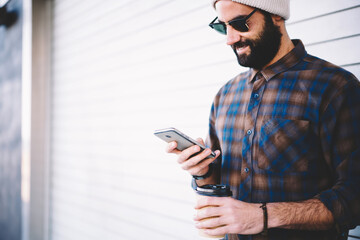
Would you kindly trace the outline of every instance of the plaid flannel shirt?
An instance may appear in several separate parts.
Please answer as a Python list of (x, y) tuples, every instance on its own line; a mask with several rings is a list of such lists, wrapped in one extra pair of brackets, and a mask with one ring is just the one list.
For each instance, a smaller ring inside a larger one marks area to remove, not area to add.
[(358, 80), (350, 73), (332, 64), (308, 54), (300, 40), (294, 40), (295, 48), (280, 60), (267, 68), (255, 74), (252, 69), (237, 76), (220, 89), (215, 99), (211, 110), (207, 145), (214, 150), (221, 149), (221, 157), (214, 163), (221, 183), (230, 185), (236, 199), (248, 202), (280, 202), (299, 201), (314, 198), (320, 199), (332, 213), (336, 221), (337, 231), (305, 231), (278, 229), (270, 229), (268, 237), (254, 236), (228, 235), (227, 239), (317, 239), (335, 239), (336, 232), (346, 231), (360, 223), (360, 85)]

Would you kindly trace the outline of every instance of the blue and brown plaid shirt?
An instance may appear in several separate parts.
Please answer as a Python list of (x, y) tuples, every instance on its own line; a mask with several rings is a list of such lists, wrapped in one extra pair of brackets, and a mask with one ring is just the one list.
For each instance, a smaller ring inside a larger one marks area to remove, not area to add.
[[(328, 62), (307, 54), (301, 41), (294, 40), (295, 48), (280, 60), (267, 68), (256, 73), (252, 69), (237, 76), (220, 89), (214, 101), (211, 111), (207, 145), (214, 150), (221, 150), (221, 157), (214, 163), (221, 183), (230, 185), (234, 198), (248, 202), (279, 202), (300, 201), (313, 198), (320, 199), (333, 214), (337, 225), (340, 229), (345, 230), (360, 224), (360, 85), (358, 80), (350, 73)], [(333, 231), (306, 231), (270, 229), (268, 237), (259, 236), (228, 236), (229, 239), (317, 239), (336, 239)]]

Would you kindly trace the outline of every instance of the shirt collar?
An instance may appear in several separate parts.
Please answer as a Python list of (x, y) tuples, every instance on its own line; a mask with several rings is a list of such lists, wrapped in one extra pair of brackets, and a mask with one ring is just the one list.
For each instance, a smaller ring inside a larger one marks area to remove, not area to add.
[[(306, 53), (307, 54), (304, 46), (301, 40), (292, 40), (293, 43), (295, 47), (288, 53), (283, 57), (276, 62), (266, 68), (262, 70), (260, 70), (260, 72), (264, 77), (265, 78), (267, 82), (268, 81), (276, 75), (287, 70), (295, 65), (301, 60), (305, 57)], [(249, 82), (251, 82), (255, 81), (257, 71), (256, 73), (254, 69), (250, 69), (249, 76)]]

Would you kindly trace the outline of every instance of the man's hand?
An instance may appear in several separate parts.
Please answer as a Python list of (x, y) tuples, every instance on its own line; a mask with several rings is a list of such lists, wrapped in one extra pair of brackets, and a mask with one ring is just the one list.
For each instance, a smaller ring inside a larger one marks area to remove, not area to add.
[(263, 213), (260, 207), (261, 204), (248, 203), (237, 200), (230, 197), (215, 197), (199, 196), (195, 208), (197, 212), (194, 218), (196, 227), (203, 230), (205, 234), (212, 235), (233, 234), (242, 234), (246, 235), (257, 234), (263, 231)]
[[(197, 228), (203, 229), (206, 234), (210, 235), (235, 234), (251, 235), (261, 233), (264, 227), (263, 221), (264, 219), (263, 213), (259, 203), (247, 203), (228, 197), (213, 197), (199, 196), (195, 209), (198, 210), (194, 218)], [(331, 213), (319, 199), (311, 199), (299, 202), (287, 202), (267, 203), (268, 215), (268, 228), (279, 228), (303, 230), (328, 230), (334, 226), (334, 219)]]
[[(181, 166), (181, 167), (192, 175), (198, 175), (200, 176), (206, 174), (209, 169), (209, 164), (215, 160), (220, 154), (219, 150), (215, 151), (216, 156), (215, 158), (211, 158), (205, 159), (211, 154), (211, 150), (207, 148), (202, 152), (200, 153), (200, 147), (195, 145), (195, 146), (190, 147), (182, 151), (176, 150), (177, 144), (176, 142), (172, 142), (167, 145), (166, 152), (170, 153), (174, 153), (178, 155), (178, 162)], [(196, 140), (200, 143), (204, 145), (203, 139), (199, 138)], [(192, 156), (197, 153), (199, 153), (198, 155)]]

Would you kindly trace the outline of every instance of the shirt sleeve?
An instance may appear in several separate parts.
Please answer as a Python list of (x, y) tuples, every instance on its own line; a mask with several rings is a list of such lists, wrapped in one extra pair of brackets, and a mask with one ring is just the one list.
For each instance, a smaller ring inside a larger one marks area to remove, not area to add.
[(332, 171), (334, 182), (333, 187), (318, 194), (316, 198), (323, 202), (326, 207), (332, 212), (336, 224), (340, 231), (345, 231), (352, 228), (360, 224), (360, 84), (354, 76), (342, 89), (338, 89), (337, 93), (332, 97), (329, 103), (326, 107), (321, 117), (321, 123), (320, 130), (322, 146), (327, 164)]
[(217, 108), (219, 104), (220, 92), (219, 92), (215, 98), (215, 99), (212, 105), (210, 114), (209, 119), (209, 130), (205, 143), (206, 147), (208, 147), (214, 151), (216, 150), (220, 150), (220, 156), (213, 162), (214, 174), (216, 174), (217, 183), (220, 183), (221, 173), (221, 165), (222, 153), (221, 148), (220, 141), (217, 134), (215, 126), (217, 110)]

